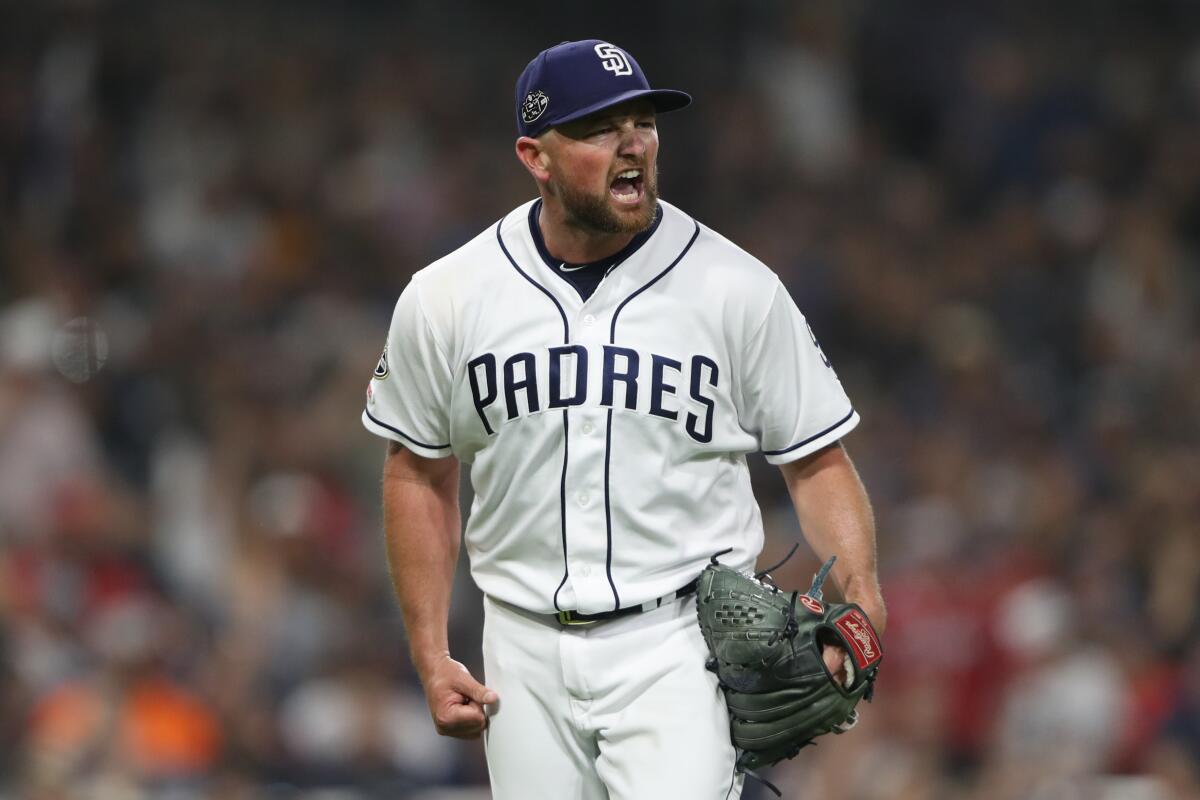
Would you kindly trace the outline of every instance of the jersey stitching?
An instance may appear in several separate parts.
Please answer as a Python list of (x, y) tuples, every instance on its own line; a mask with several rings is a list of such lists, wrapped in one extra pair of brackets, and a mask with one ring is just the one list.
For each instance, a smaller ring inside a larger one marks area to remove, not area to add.
[(429, 444), (422, 442), (407, 434), (398, 428), (380, 420), (371, 414), (369, 410), (364, 409), (364, 412), (369, 419), (378, 425), (391, 431), (403, 437), (413, 443), (421, 447), (436, 450), (451, 448), (451, 443), (443, 444)]
[(780, 292), (784, 288), (781, 282), (777, 279), (774, 293), (762, 320), (756, 326), (754, 330), (748, 338), (744, 350), (764, 329)]
[[(613, 411), (610, 407), (607, 420), (604, 483), (607, 545), (606, 560), (606, 574), (614, 599), (614, 611), (620, 608), (619, 595), (612, 574), (612, 532), (610, 490), (610, 463)], [(637, 296), (651, 287), (679, 264), (693, 246), (700, 232), (700, 224), (693, 219), (695, 228), (692, 236), (677, 257), (660, 273), (625, 299), (614, 311), (610, 328), (610, 344), (615, 345), (615, 334), (618, 317), (623, 308)]]
[(849, 412), (841, 419), (837, 422), (816, 434), (809, 437), (800, 442), (786, 448), (780, 450), (770, 451), (764, 451), (764, 456), (772, 456), (784, 454), (797, 449), (833, 431), (851, 419), (855, 412), (852, 407)]
[[(558, 596), (569, 576), (567, 540), (566, 511), (566, 475), (568, 463), (568, 409), (563, 408), (563, 462), (560, 480), (560, 517), (564, 572), (562, 580), (554, 592), (552, 600), (556, 610), (562, 610), (558, 603)], [(563, 322), (564, 338), (564, 345), (569, 344), (569, 324), (565, 313), (561, 305), (551, 292), (522, 270), (505, 245), (501, 231), (507, 215), (497, 223), (496, 232), (497, 241), (503, 253), (515, 270), (532, 285), (543, 293), (553, 302)]]
[(448, 350), (442, 342), (436, 331), (431, 324), (422, 299), (421, 283), (418, 279), (414, 278), (414, 283), (416, 287), (416, 303), (425, 327), (434, 343), (442, 360), (449, 367), (450, 361), (447, 355)]
[[(775, 290), (772, 295), (771, 301), (767, 306), (767, 310), (762, 319), (756, 326), (751, 334), (745, 341), (742, 347), (740, 363), (744, 364), (748, 361), (747, 354), (753, 342), (763, 331), (771, 316), (771, 312), (783, 286), (777, 277)], [(735, 391), (739, 401), (737, 408), (740, 426), (741, 420), (741, 410), (746, 408), (746, 403), (742, 378), (738, 370), (731, 370)]]

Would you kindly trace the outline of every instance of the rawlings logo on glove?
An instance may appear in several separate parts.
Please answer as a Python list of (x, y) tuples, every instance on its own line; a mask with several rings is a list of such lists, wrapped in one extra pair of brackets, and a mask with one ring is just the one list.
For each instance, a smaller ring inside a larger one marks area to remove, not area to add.
[[(738, 752), (737, 769), (754, 775), (753, 770), (791, 758), (820, 735), (847, 731), (858, 720), (855, 708), (861, 698), (870, 699), (883, 651), (877, 634), (862, 609), (855, 604), (822, 602), (821, 588), (836, 558), (832, 557), (820, 568), (807, 594), (781, 591), (764, 571), (750, 578), (718, 562), (715, 555), (698, 580), (698, 621), (711, 655), (707, 667), (717, 674), (731, 715), (731, 739)], [(826, 644), (842, 645), (848, 654), (845, 685), (834, 680), (824, 662), (821, 648)]]
[(877, 663), (881, 656), (881, 650), (877, 636), (866, 617), (861, 611), (854, 608), (834, 624), (843, 635), (843, 639), (851, 645), (850, 651), (854, 654), (856, 664), (860, 669), (872, 663)]

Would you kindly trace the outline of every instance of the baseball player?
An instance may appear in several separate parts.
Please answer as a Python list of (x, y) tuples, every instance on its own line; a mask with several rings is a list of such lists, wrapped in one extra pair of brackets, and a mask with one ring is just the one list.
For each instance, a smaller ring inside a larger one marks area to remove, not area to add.
[[(873, 520), (865, 492), (839, 441), (859, 420), (815, 336), (776, 275), (745, 251), (658, 197), (656, 115), (689, 105), (685, 92), (652, 89), (633, 56), (608, 42), (589, 40), (551, 46), (527, 65), (516, 86), (517, 159), (533, 178), (539, 197), (511, 211), (464, 246), (418, 272), (398, 299), (383, 355), (369, 384), (363, 424), (389, 441), (382, 485), (388, 558), (417, 669), (439, 734), (484, 740), (494, 796), (500, 800), (587, 798), (729, 798), (741, 795), (725, 704), (696, 621), (695, 581), (713, 553), (745, 572), (752, 570), (765, 536), (744, 456), (759, 451), (781, 468), (808, 542), (822, 558), (837, 552), (836, 581), (882, 631), (885, 612), (876, 576)], [(452, 580), (461, 536), (458, 496), (460, 463), (468, 465), (475, 496), (464, 538), (472, 575), (485, 596), (484, 685), (449, 653), (447, 627)], [(845, 654), (831, 647), (823, 655), (832, 671), (840, 670)]]

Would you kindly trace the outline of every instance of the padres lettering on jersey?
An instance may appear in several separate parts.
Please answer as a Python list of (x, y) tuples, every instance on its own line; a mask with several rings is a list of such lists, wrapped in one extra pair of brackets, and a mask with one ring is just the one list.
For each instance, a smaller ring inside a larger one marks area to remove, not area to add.
[[(614, 345), (603, 345), (599, 352), (582, 345), (562, 345), (536, 353), (520, 352), (504, 358), (488, 352), (469, 360), (467, 367), (472, 398), (481, 423), (490, 436), (502, 422), (542, 411), (579, 406), (600, 406), (650, 414), (672, 421), (680, 421), (689, 436), (701, 443), (711, 440), (715, 399), (705, 392), (719, 385), (720, 370), (714, 359), (704, 355), (676, 358)], [(679, 385), (684, 387), (685, 396), (680, 397)], [(684, 410), (680, 407), (692, 407), (698, 410)]]
[(857, 424), (858, 418), (803, 317), (773, 272), (736, 246), (664, 202), (662, 222), (645, 243), (609, 274), (586, 301), (540, 257), (530, 232), (537, 201), (519, 208), (468, 244), (418, 273), (397, 302), (385, 353), (370, 383), (363, 422), (370, 431), (398, 441), (419, 455), (434, 458), (454, 454), (469, 466), (475, 497), (465, 536), (473, 576), (484, 593), (541, 614), (569, 608), (591, 613), (642, 603), (692, 581), (712, 553), (733, 547), (725, 562), (748, 569), (762, 546), (762, 522), (752, 494), (744, 455), (761, 450), (773, 464), (794, 460), (837, 440)]

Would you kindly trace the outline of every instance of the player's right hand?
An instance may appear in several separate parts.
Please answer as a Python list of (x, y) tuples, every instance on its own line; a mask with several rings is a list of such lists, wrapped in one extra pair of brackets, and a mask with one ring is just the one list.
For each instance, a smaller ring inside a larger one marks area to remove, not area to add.
[(427, 700), (436, 729), (440, 735), (466, 739), (477, 739), (487, 726), (488, 718), (484, 706), (498, 702), (498, 695), (474, 679), (464, 665), (446, 656), (428, 670), (423, 681)]

